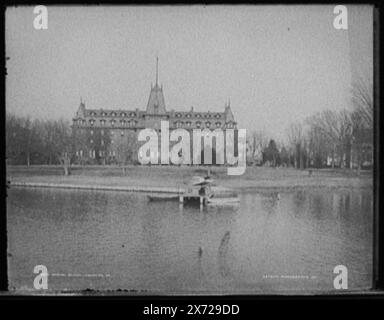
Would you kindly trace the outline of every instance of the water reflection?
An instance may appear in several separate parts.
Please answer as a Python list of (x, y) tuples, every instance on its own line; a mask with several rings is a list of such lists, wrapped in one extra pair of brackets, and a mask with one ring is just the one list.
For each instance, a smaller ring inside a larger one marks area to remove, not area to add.
[[(53, 277), (50, 281), (51, 289), (129, 289), (168, 292), (272, 292), (290, 290), (333, 290), (333, 267), (339, 264), (347, 265), (350, 274), (349, 287), (358, 289), (371, 287), (372, 251), (372, 192), (368, 190), (300, 190), (289, 192), (244, 193), (240, 195), (240, 205), (236, 207), (200, 207), (186, 206), (180, 207), (178, 202), (148, 202), (146, 195), (112, 192), (95, 192), (20, 188), (10, 190), (7, 201), (10, 280), (11, 288), (20, 289), (31, 288), (33, 284), (33, 267), (38, 264), (46, 264), (51, 273), (110, 274), (110, 277)], [(295, 280), (292, 275), (311, 275), (308, 279)]]

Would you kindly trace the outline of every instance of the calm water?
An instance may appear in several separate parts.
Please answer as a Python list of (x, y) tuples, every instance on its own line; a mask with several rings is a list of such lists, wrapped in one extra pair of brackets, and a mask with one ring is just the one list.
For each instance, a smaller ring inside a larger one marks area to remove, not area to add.
[(200, 292), (221, 293), (270, 293), (286, 291), (333, 291), (333, 267), (343, 263), (348, 269), (348, 285), (350, 290), (371, 288), (372, 263), (372, 191), (344, 191), (310, 190), (280, 193), (280, 201), (271, 193), (242, 193), (239, 207), (203, 209), (188, 207), (180, 208), (177, 202), (148, 202), (145, 194), (14, 188), (9, 191), (7, 203), (10, 289), (23, 290), (33, 289), (34, 265), (45, 265), (50, 275), (48, 284), (50, 290), (105, 289), (118, 289), (160, 291), (166, 293)]

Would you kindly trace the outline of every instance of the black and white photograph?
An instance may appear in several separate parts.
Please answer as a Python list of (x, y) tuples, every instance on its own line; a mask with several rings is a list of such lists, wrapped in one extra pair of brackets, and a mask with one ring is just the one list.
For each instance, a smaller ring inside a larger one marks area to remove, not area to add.
[(375, 57), (374, 7), (370, 5), (272, 5), (76, 5), (50, 5), (8, 6), (5, 11), (5, 136), (7, 271), (9, 293), (26, 295), (54, 295), (91, 293), (133, 295), (303, 295), (357, 293), (373, 290), (375, 277), (375, 134)]

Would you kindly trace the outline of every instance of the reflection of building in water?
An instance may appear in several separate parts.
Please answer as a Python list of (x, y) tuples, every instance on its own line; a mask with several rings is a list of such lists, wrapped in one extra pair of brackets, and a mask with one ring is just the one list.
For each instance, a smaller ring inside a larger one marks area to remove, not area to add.
[(226, 104), (223, 112), (215, 112), (207, 111), (201, 112), (195, 111), (193, 107), (188, 111), (177, 111), (173, 110), (167, 111), (163, 91), (163, 87), (158, 84), (158, 62), (156, 65), (156, 83), (151, 88), (146, 110), (134, 109), (87, 109), (84, 102), (82, 100), (73, 120), (72, 128), (76, 152), (76, 157), (75, 161), (81, 161), (98, 163), (115, 162), (130, 162), (137, 158), (137, 132), (142, 129), (147, 128), (155, 129), (161, 135), (160, 121), (168, 121), (170, 130), (181, 128), (188, 130), (197, 129), (207, 129), (211, 131), (215, 129), (236, 129), (237, 124), (232, 113), (229, 100)]

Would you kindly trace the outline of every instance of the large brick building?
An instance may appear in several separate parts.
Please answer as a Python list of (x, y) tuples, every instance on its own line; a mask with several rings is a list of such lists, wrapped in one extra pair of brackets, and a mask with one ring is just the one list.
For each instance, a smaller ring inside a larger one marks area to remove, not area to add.
[(158, 69), (156, 65), (156, 80), (155, 85), (151, 87), (150, 93), (147, 105), (145, 111), (138, 108), (129, 110), (121, 109), (90, 109), (86, 108), (85, 104), (82, 100), (73, 120), (72, 130), (75, 149), (75, 157), (74, 161), (80, 163), (111, 163), (115, 162), (126, 163), (137, 161), (137, 152), (138, 148), (137, 135), (138, 131), (145, 128), (150, 128), (160, 131), (160, 121), (165, 120), (169, 122), (169, 129), (183, 128), (189, 130), (200, 128), (213, 130), (217, 128), (225, 129), (227, 128), (236, 129), (237, 124), (231, 111), (230, 102), (227, 102), (223, 112), (212, 112), (208, 111), (202, 112), (195, 111), (192, 106), (189, 111), (177, 111), (173, 110), (167, 111), (162, 87), (158, 83)]

